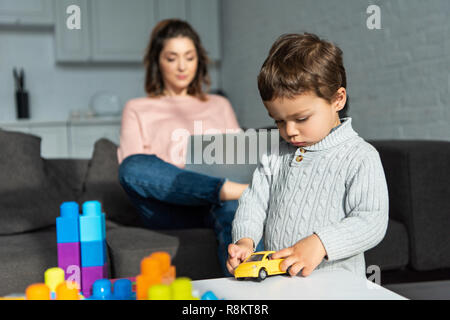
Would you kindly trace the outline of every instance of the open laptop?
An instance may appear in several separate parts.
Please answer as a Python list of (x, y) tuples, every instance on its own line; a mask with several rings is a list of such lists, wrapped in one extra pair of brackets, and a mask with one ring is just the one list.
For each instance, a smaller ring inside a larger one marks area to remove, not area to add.
[(189, 136), (186, 157), (186, 165), (185, 169), (199, 173), (222, 178), (227, 178), (232, 181), (240, 183), (250, 183), (254, 172), (263, 154), (269, 151), (278, 153), (279, 134), (278, 130), (271, 130), (261, 129), (257, 131), (253, 129), (249, 129), (243, 132), (228, 134), (198, 135)]

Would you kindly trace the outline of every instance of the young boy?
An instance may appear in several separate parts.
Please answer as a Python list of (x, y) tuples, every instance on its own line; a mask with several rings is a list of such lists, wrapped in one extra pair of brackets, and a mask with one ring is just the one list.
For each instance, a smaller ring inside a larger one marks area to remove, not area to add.
[(274, 250), (273, 259), (285, 258), (280, 267), (283, 271), (287, 270), (292, 277), (300, 272), (306, 277), (315, 269), (330, 269), (343, 268), (361, 276), (366, 276), (364, 252), (378, 244), (384, 237), (388, 222), (388, 191), (382, 164), (376, 149), (360, 137), (353, 129), (351, 117), (340, 119), (338, 112), (347, 107), (346, 76), (342, 58), (342, 51), (332, 43), (319, 39), (315, 34), (284, 34), (274, 43), (258, 77), (258, 86), (261, 97), (270, 117), (274, 119), (282, 138), (278, 154), (267, 154), (254, 173), (252, 182), (239, 201), (239, 207), (234, 218), (232, 231), (233, 243), (229, 245), (227, 267), (231, 273), (245, 259), (250, 255), (264, 234), (265, 250)]

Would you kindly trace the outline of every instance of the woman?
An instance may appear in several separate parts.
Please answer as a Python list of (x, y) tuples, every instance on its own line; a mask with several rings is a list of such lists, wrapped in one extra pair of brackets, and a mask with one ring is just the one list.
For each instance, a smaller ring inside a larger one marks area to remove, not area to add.
[(186, 140), (181, 145), (176, 135), (177, 130), (187, 130), (190, 134), (194, 133), (194, 122), (201, 123), (202, 130), (215, 129), (223, 133), (227, 129), (240, 129), (230, 103), (224, 97), (204, 93), (203, 86), (209, 87), (209, 79), (207, 69), (208, 59), (197, 34), (187, 22), (170, 19), (159, 22), (152, 32), (150, 41), (144, 59), (146, 69), (145, 90), (149, 96), (130, 100), (123, 109), (120, 143), (118, 153), (120, 182), (139, 212), (146, 227), (153, 229), (168, 229), (206, 227), (214, 227), (219, 244), (219, 259), (224, 273), (228, 275), (225, 265), (228, 245), (231, 241), (231, 225), (237, 205), (237, 200), (248, 185), (235, 183), (222, 178), (212, 177), (184, 170), (184, 157), (187, 147)]

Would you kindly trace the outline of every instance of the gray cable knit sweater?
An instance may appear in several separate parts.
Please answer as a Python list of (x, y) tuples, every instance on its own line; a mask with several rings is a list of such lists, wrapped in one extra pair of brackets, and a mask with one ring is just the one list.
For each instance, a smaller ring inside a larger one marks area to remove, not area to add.
[(364, 252), (378, 244), (384, 237), (388, 222), (388, 192), (385, 176), (379, 155), (375, 148), (364, 140), (352, 129), (352, 118), (343, 118), (340, 125), (332, 130), (325, 138), (312, 146), (299, 148), (282, 141), (277, 154), (268, 154), (262, 157), (261, 161), (254, 173), (251, 183), (239, 200), (239, 206), (234, 219), (232, 229), (233, 244), (241, 238), (251, 238), (256, 245), (264, 235), (265, 249), (277, 251), (293, 245), (300, 240), (315, 233), (319, 236), (328, 254), (317, 269), (330, 269), (343, 268), (361, 276), (366, 276)]

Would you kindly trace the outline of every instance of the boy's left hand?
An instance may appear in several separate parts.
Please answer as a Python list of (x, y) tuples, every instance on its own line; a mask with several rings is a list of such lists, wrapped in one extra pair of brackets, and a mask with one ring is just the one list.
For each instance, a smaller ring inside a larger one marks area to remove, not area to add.
[(314, 234), (299, 241), (291, 247), (283, 249), (272, 254), (272, 259), (285, 259), (280, 265), (280, 270), (285, 271), (289, 268), (289, 274), (293, 276), (297, 275), (302, 269), (302, 276), (306, 277), (311, 274), (314, 269), (320, 264), (327, 253), (319, 237), (315, 234)]

